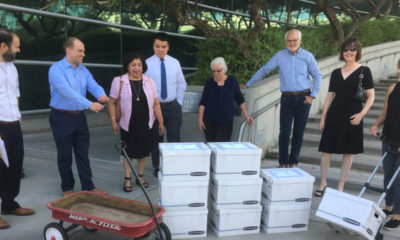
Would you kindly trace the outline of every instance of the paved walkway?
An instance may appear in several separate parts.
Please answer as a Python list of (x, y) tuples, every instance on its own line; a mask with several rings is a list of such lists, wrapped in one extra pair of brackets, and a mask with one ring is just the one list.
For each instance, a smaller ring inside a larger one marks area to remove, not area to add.
[[(26, 155), (24, 165), (26, 176), (22, 181), (21, 191), (18, 200), (22, 206), (33, 208), (38, 212), (34, 215), (25, 217), (11, 216), (0, 216), (8, 221), (11, 227), (5, 230), (0, 230), (0, 240), (36, 240), (43, 239), (43, 229), (49, 223), (55, 221), (51, 216), (51, 211), (46, 208), (46, 203), (61, 197), (60, 182), (56, 162), (56, 154), (54, 142), (49, 132), (26, 134), (24, 135)], [(99, 188), (108, 192), (108, 194), (130, 199), (145, 200), (142, 193), (134, 184), (134, 191), (130, 193), (121, 192), (124, 177), (122, 164), (119, 159), (119, 154), (113, 149), (113, 143), (117, 141), (118, 137), (111, 134), (109, 127), (91, 128), (91, 148), (90, 155), (95, 185)], [(333, 240), (342, 239), (347, 240), (354, 239), (348, 235), (336, 233), (325, 224), (322, 220), (315, 217), (315, 210), (319, 203), (320, 199), (314, 197), (310, 219), (309, 231), (305, 232), (273, 234), (264, 233), (232, 237), (217, 238), (213, 232), (209, 231), (207, 239), (230, 239), (234, 240), (245, 239), (253, 240), (260, 239), (278, 240), (285, 239), (301, 240), (305, 239), (312, 240), (316, 239)], [(79, 227), (69, 233), (70, 240), (115, 240), (128, 238), (102, 232), (89, 233)], [(158, 181), (152, 176), (150, 160), (145, 171), (145, 177), (150, 185), (149, 192), (152, 199), (155, 203), (158, 195)], [(382, 231), (387, 240), (400, 239), (400, 229), (390, 232)], [(275, 162), (263, 161), (261, 166), (265, 168), (275, 166)], [(366, 198), (377, 199), (377, 193), (367, 193)], [(79, 190), (79, 180), (77, 176), (75, 190)], [(313, 172), (307, 165), (302, 165), (306, 171)], [(357, 190), (346, 190), (356, 194)]]

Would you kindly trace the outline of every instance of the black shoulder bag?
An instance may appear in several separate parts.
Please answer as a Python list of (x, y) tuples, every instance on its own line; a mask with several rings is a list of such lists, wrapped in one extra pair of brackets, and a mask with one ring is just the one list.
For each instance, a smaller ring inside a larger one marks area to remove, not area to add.
[(363, 87), (362, 82), (364, 76), (363, 74), (364, 68), (365, 67), (361, 66), (361, 72), (360, 72), (358, 84), (356, 93), (355, 93), (354, 97), (364, 103), (365, 103), (368, 97), (366, 91)]

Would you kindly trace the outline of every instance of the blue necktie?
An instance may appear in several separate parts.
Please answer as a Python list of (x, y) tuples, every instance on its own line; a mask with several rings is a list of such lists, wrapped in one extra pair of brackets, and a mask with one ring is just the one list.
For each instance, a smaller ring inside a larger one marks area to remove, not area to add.
[(166, 99), (168, 95), (167, 94), (167, 89), (166, 76), (166, 72), (165, 67), (164, 60), (165, 59), (161, 58), (161, 97), (162, 99)]

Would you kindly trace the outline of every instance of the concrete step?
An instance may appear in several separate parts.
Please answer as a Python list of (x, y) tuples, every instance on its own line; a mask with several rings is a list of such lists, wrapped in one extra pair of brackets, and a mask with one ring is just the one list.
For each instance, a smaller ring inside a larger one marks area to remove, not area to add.
[[(345, 186), (345, 191), (351, 189), (356, 191), (360, 191), (372, 172), (373, 171), (360, 171), (353, 168), (350, 170)], [(302, 162), (297, 166), (301, 169), (305, 171), (316, 178), (314, 186), (318, 187), (320, 180), (320, 168), (319, 164), (311, 164)], [(340, 168), (332, 166), (329, 170), (327, 182), (329, 187), (336, 188), (340, 175)], [(267, 158), (262, 160), (261, 167), (262, 169), (271, 168), (276, 168), (278, 164), (276, 159)], [(382, 171), (378, 171), (372, 180), (370, 184), (373, 186), (382, 187), (383, 179), (383, 175)]]
[[(377, 117), (368, 117), (368, 113), (367, 115), (363, 120), (363, 127), (366, 128), (370, 128), (376, 121)], [(308, 123), (309, 122), (319, 123), (321, 118), (321, 114), (312, 114), (314, 115), (309, 115)]]
[[(305, 133), (320, 134), (322, 134), (322, 132), (319, 128), (319, 122), (308, 122), (306, 126), (306, 130)], [(379, 138), (374, 136), (370, 134), (369, 128), (365, 127), (363, 128), (364, 138), (364, 139), (369, 140), (378, 141), (379, 139)]]
[[(372, 140), (368, 139), (364, 139), (364, 153), (373, 155), (378, 156), (380, 155), (381, 151), (381, 143), (378, 139)], [(307, 132), (304, 134), (303, 141), (303, 145), (301, 146), (308, 146), (317, 148), (319, 144), (321, 138), (321, 134), (311, 133)]]
[[(364, 154), (359, 154), (354, 156), (353, 164), (351, 169), (363, 172), (371, 173), (379, 161), (381, 157), (379, 153), (372, 154), (368, 154), (362, 153)], [(303, 146), (299, 158), (301, 164), (305, 163), (317, 166), (321, 165), (320, 164), (321, 154), (318, 150), (318, 145), (313, 146)], [(342, 155), (338, 154), (331, 154), (331, 167), (341, 168), (342, 160)], [(276, 148), (270, 149), (266, 154), (266, 158), (275, 159), (275, 164), (277, 164), (277, 160), (279, 157), (279, 150), (277, 146)], [(380, 168), (379, 172), (383, 172), (382, 168)]]
[(380, 83), (383, 84), (392, 84), (397, 82), (398, 77), (396, 76), (392, 76), (388, 79), (384, 80), (380, 80)]

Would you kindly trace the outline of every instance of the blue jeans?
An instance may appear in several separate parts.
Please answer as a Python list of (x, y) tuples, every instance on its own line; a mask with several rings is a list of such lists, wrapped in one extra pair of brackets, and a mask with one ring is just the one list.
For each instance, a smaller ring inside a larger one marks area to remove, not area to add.
[(89, 153), (89, 131), (85, 114), (82, 112), (78, 114), (73, 114), (61, 112), (52, 109), (51, 111), (49, 120), (55, 142), (56, 143), (58, 167), (62, 182), (61, 185), (62, 191), (73, 190), (75, 182), (72, 170), (72, 151), (74, 151), (75, 159), (81, 184), (81, 190), (93, 190), (95, 187), (92, 181), (92, 174), (88, 155)]
[[(389, 147), (389, 143), (383, 140), (382, 145), (382, 154), (387, 151), (387, 155), (383, 162), (384, 176), (384, 184), (385, 190), (395, 172), (400, 166), (400, 153), (394, 153), (390, 151)], [(386, 206), (394, 206), (393, 213), (400, 214), (400, 174), (392, 184), (391, 189), (387, 193), (385, 200), (386, 200)]]
[[(298, 158), (301, 148), (304, 133), (311, 105), (303, 103), (305, 98), (309, 93), (298, 95), (281, 95), (280, 122), (279, 145), (279, 164), (298, 164)], [(290, 156), (289, 155), (289, 141), (292, 130), (292, 123), (293, 125), (293, 134), (292, 138)]]

